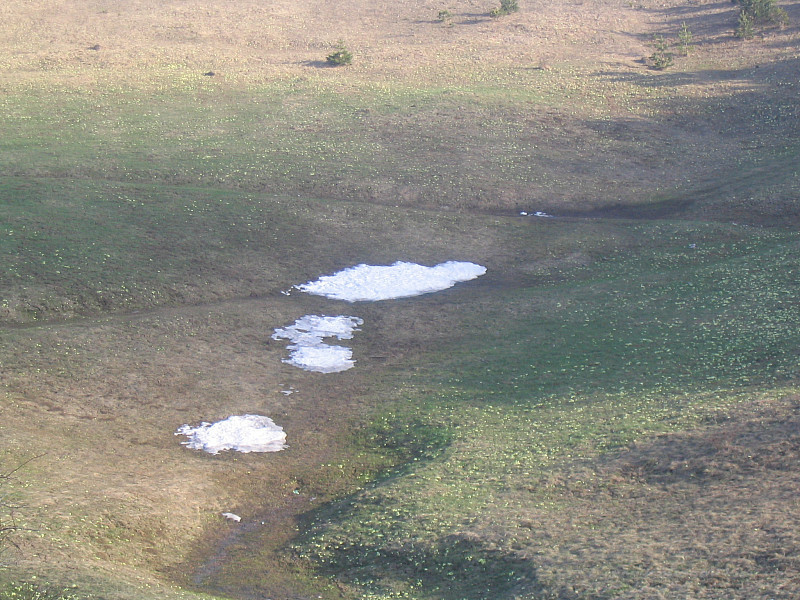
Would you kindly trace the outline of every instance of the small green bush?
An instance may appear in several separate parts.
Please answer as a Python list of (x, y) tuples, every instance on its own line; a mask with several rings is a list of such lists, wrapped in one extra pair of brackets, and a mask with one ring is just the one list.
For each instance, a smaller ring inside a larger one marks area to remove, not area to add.
[(693, 35), (684, 21), (678, 34), (681, 51), (684, 56), (688, 56), (692, 44)]
[(512, 13), (517, 12), (519, 8), (517, 0), (501, 0), (500, 6), (490, 11), (490, 15), (495, 18), (511, 14)]
[(663, 70), (673, 65), (673, 53), (669, 51), (669, 45), (662, 35), (656, 35), (654, 38), (654, 51), (650, 58), (650, 66), (654, 69), (659, 70)]
[(342, 66), (352, 64), (352, 54), (346, 47), (343, 41), (340, 40), (337, 45), (334, 52), (328, 55), (326, 58), (327, 63), (333, 66)]
[(745, 13), (751, 18), (754, 24), (779, 24), (784, 25), (788, 24), (788, 16), (785, 10), (776, 6), (776, 0), (734, 0), (734, 2), (740, 6), (740, 14)]
[(445, 9), (440, 11), (437, 16), (437, 20), (443, 23), (447, 24), (451, 24), (453, 15), (450, 11)]
[(777, 6), (775, 0), (734, 0), (740, 7), (738, 18), (738, 23), (735, 33), (736, 37), (743, 39), (752, 39), (755, 34), (755, 25), (779, 25), (783, 26), (788, 25), (789, 20), (788, 15), (785, 10)]
[(738, 23), (735, 33), (736, 37), (748, 40), (754, 38), (754, 31), (753, 18), (748, 13), (743, 10), (741, 10), (739, 14)]

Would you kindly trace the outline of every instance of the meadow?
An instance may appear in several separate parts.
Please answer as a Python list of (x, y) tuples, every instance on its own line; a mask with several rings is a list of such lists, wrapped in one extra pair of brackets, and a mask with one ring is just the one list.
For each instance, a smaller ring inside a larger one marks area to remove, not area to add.
[[(207, 599), (432, 599), (792, 598), (800, 583), (797, 490), (800, 339), (798, 32), (800, 5), (783, 1), (790, 25), (767, 28), (749, 42), (734, 38), (735, 8), (728, 3), (588, 0), (554, 5), (520, 2), (520, 12), (493, 20), (491, 3), (407, 1), (381, 7), (362, 2), (166, 2), (8, 2), (0, 8), (0, 393), (0, 473), (0, 499), (14, 534), (0, 557), (0, 598)], [(357, 264), (387, 265), (399, 260), (431, 265), (455, 259), (486, 266), (486, 275), (434, 294), (388, 301), (351, 303), (303, 294), (292, 287)], [(286, 345), (271, 334), (307, 314), (352, 315), (364, 323), (351, 341), (355, 368), (339, 373), (310, 373), (285, 363)], [(266, 414), (286, 431), (288, 448), (279, 452), (211, 455), (181, 446), (177, 428), (248, 413)], [(655, 33), (674, 41), (683, 22), (694, 32), (692, 50), (664, 72), (647, 68)], [(332, 68), (323, 59), (340, 39), (354, 51), (352, 66)]]

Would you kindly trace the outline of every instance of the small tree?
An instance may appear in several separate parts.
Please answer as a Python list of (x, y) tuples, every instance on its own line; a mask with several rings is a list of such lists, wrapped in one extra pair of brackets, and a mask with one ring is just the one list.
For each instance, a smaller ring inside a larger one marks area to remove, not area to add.
[(326, 58), (327, 63), (333, 66), (344, 66), (352, 63), (352, 54), (346, 47), (343, 41), (341, 39), (337, 44), (333, 53), (329, 54)]
[(500, 6), (490, 11), (490, 15), (495, 18), (511, 14), (512, 13), (517, 12), (519, 8), (517, 0), (501, 0)]
[(738, 19), (738, 25), (735, 31), (736, 37), (747, 40), (754, 38), (754, 31), (753, 18), (748, 13), (741, 9)]
[(755, 36), (755, 25), (787, 25), (789, 21), (787, 12), (776, 5), (775, 0), (732, 0), (740, 6), (738, 18), (738, 25), (734, 35), (743, 39), (750, 39)]
[(750, 16), (755, 24), (782, 24), (784, 25), (788, 23), (788, 16), (785, 10), (777, 6), (775, 0), (734, 0), (734, 2), (740, 6), (740, 12), (745, 12)]
[(669, 52), (669, 46), (665, 39), (660, 35), (656, 35), (654, 38), (654, 52), (650, 57), (650, 63), (652, 68), (659, 70), (663, 70), (673, 65), (673, 53)]
[(683, 22), (680, 30), (678, 35), (681, 51), (684, 56), (688, 56), (692, 43), (693, 36), (685, 22)]

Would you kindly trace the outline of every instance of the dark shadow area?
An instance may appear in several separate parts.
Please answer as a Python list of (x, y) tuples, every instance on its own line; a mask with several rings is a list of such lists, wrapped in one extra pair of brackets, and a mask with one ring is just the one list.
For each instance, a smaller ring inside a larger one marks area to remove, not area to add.
[(426, 24), (440, 26), (448, 29), (460, 25), (473, 25), (487, 22), (493, 20), (489, 13), (457, 13), (453, 12), (445, 19), (436, 18), (430, 19), (419, 19), (413, 22), (420, 25)]
[(721, 2), (713, 4), (703, 5), (696, 7), (675, 7), (664, 10), (656, 11), (663, 16), (667, 29), (677, 32), (684, 22), (693, 35), (698, 45), (726, 42), (735, 39), (733, 33), (737, 23), (738, 6), (731, 2)]
[(697, 126), (706, 121), (716, 132), (754, 139), (765, 133), (779, 133), (786, 144), (792, 144), (792, 139), (800, 133), (800, 92), (797, 88), (797, 75), (800, 71), (800, 58), (791, 58), (757, 65), (751, 68), (725, 70), (716, 69), (682, 73), (667, 72), (656, 75), (645, 73), (599, 72), (594, 76), (648, 88), (665, 88), (692, 85), (700, 86), (717, 83), (734, 83), (737, 88), (718, 95), (700, 99), (677, 96), (663, 100), (659, 114), (654, 117), (655, 121), (667, 122), (694, 132)]
[(694, 205), (694, 201), (690, 199), (667, 199), (644, 204), (629, 204), (617, 203), (594, 209), (584, 211), (574, 210), (559, 211), (557, 217), (582, 218), (595, 218), (633, 220), (674, 219), (679, 219)]
[(542, 591), (542, 586), (538, 583), (536, 571), (530, 559), (514, 552), (506, 552), (486, 543), (475, 534), (455, 534), (444, 537), (433, 544), (409, 540), (398, 543), (368, 547), (349, 548), (337, 554), (333, 562), (325, 566), (324, 573), (348, 582), (403, 581), (421, 583), (418, 598), (449, 600), (485, 600), (490, 598), (498, 600), (518, 598), (520, 594), (535, 594)]
[(686, 85), (695, 85), (713, 82), (752, 80), (756, 73), (756, 69), (733, 69), (729, 70), (711, 70), (691, 72), (674, 72), (666, 71), (655, 76), (650, 72), (637, 73), (614, 71), (599, 71), (596, 76), (606, 78), (616, 82), (622, 82), (647, 88), (679, 87)]
[[(695, 45), (701, 47), (732, 43), (748, 44), (750, 41), (741, 40), (734, 35), (738, 24), (739, 4), (724, 1), (712, 4), (701, 4), (696, 6), (674, 7), (663, 9), (643, 9), (662, 16), (665, 24), (664, 34), (677, 35), (684, 22), (693, 35)], [(785, 33), (800, 30), (800, 3), (796, 2), (792, 4), (776, 3), (788, 13), (789, 21), (788, 26), (766, 23), (756, 25), (756, 37), (764, 41), (773, 33), (780, 31)], [(782, 43), (779, 47), (786, 47)]]
[[(731, 3), (723, 1), (718, 3), (689, 6), (670, 7), (665, 9), (639, 7), (637, 10), (653, 15), (654, 20), (661, 22), (660, 32), (668, 41), (676, 37), (684, 22), (693, 36), (695, 46), (703, 46), (729, 42), (735, 39), (733, 35), (736, 24), (737, 6)], [(632, 38), (645, 43), (653, 40), (653, 35), (626, 31), (614, 31), (615, 34)]]
[(795, 398), (795, 406), (786, 414), (768, 414), (757, 420), (744, 420), (721, 416), (720, 422), (707, 424), (707, 428), (696, 432), (661, 436), (648, 444), (643, 444), (621, 454), (605, 466), (652, 485), (674, 485), (680, 483), (696, 486), (708, 485), (712, 482), (729, 482), (748, 477), (760, 478), (772, 470), (789, 475), (795, 468), (800, 458), (800, 398)]
[(460, 24), (468, 25), (472, 25), (484, 23), (488, 22), (493, 20), (489, 13), (466, 13), (460, 16), (466, 20), (460, 21)]
[(322, 60), (311, 60), (307, 61), (303, 61), (299, 63), (303, 66), (313, 68), (325, 69), (330, 68), (335, 68), (335, 65), (330, 64), (328, 61)]

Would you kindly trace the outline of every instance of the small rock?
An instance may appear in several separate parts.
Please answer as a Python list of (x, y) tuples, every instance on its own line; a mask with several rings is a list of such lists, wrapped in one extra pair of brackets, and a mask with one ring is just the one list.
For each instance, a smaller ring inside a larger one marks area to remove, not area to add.
[(222, 515), (224, 517), (228, 520), (232, 521), (237, 522), (237, 523), (241, 521), (241, 517), (233, 513), (229, 512), (223, 512)]

